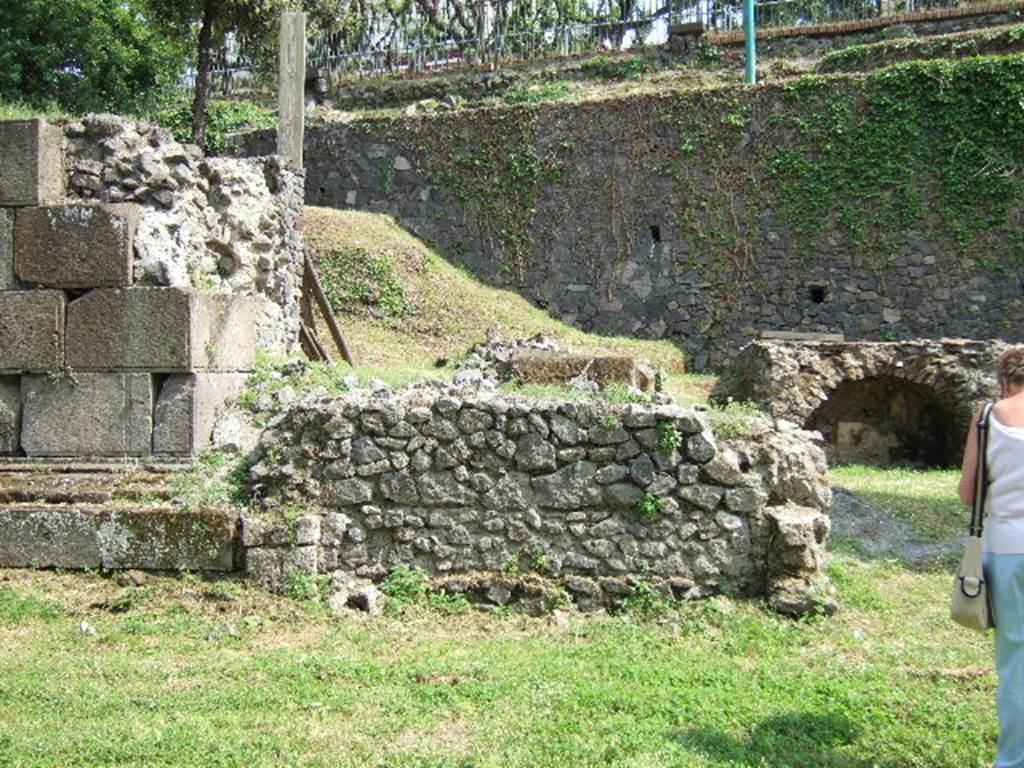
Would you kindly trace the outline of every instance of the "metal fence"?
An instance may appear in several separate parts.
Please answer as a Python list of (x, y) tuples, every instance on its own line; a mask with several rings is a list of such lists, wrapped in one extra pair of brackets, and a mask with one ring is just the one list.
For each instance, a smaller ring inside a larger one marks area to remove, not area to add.
[[(463, 38), (439, 35), (430, 19), (423, 17), (415, 3), (410, 3), (402, 16), (370, 19), (358, 41), (340, 32), (327, 32), (308, 40), (307, 63), (310, 76), (325, 76), (331, 79), (344, 76), (371, 77), (392, 72), (422, 72), (471, 65), (498, 65), (553, 56), (567, 56), (665, 43), (673, 25), (699, 22), (706, 31), (726, 32), (743, 28), (742, 1), (702, 0), (689, 6), (663, 0), (638, 0), (624, 17), (618, 18), (619, 6), (613, 11), (609, 0), (600, 0), (586, 15), (588, 19), (557, 19), (533, 29), (517, 29), (515, 23), (496, 18), (477, 17), (478, 34)], [(761, 0), (756, 6), (758, 28), (781, 28), (878, 18), (902, 13), (957, 7), (970, 4), (972, 0)], [(211, 93), (222, 96), (273, 91), (275, 74), (241, 53), (245, 46), (235, 40), (216, 56)], [(189, 91), (194, 85), (194, 73), (183, 85)], [(441, 21), (449, 10), (441, 4)]]

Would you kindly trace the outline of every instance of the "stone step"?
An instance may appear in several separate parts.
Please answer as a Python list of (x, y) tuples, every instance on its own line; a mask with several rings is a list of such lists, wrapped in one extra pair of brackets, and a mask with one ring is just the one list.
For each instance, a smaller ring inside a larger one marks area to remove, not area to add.
[(193, 510), (124, 500), (98, 504), (0, 503), (0, 567), (37, 567), (212, 571), (234, 571), (239, 525), (238, 510), (228, 507)]
[(191, 465), (184, 461), (110, 462), (13, 458), (0, 461), (0, 567), (40, 567), (166, 570), (225, 571), (235, 570), (236, 544), (240, 537), (239, 510), (226, 506), (189, 509), (171, 503), (177, 473)]

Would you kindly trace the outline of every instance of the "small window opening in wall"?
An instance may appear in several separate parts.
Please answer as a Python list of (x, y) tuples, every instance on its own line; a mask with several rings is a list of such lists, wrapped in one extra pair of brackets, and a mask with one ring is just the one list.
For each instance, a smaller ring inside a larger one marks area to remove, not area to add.
[(650, 226), (650, 231), (653, 242), (657, 243), (661, 243), (661, 237), (660, 226), (655, 224)]
[(809, 286), (809, 295), (812, 302), (822, 304), (827, 298), (827, 290), (825, 286), (817, 285)]

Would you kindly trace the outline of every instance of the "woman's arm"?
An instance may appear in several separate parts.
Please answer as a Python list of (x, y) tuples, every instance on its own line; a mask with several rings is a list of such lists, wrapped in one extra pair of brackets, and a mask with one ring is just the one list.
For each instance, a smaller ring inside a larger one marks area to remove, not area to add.
[(961, 502), (967, 507), (973, 507), (976, 485), (976, 474), (978, 467), (977, 424), (981, 414), (980, 409), (971, 422), (964, 449), (962, 466), (958, 489)]

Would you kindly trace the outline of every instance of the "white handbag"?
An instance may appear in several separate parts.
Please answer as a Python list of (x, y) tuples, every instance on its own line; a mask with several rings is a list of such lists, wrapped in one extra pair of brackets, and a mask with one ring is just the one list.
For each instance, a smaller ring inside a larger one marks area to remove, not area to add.
[(983, 630), (993, 627), (994, 623), (989, 586), (983, 570), (982, 538), (983, 522), (988, 486), (987, 450), (989, 423), (992, 404), (985, 407), (978, 424), (978, 459), (969, 535), (963, 557), (953, 584), (951, 606), (951, 617), (955, 622), (971, 629)]

